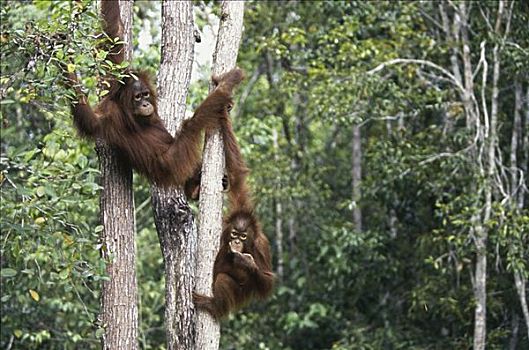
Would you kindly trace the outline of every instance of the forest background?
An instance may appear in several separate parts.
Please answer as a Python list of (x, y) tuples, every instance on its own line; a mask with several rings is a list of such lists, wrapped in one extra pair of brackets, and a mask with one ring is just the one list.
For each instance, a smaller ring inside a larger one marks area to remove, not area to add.
[[(232, 117), (245, 159), (252, 171), (250, 179), (264, 228), (272, 243), (278, 284), (273, 297), (265, 303), (255, 303), (222, 322), (221, 349), (463, 349), (475, 347), (476, 319), (486, 317), (486, 344), (488, 349), (521, 349), (529, 347), (529, 316), (526, 293), (529, 274), (529, 223), (527, 177), (529, 158), (529, 5), (522, 1), (484, 2), (344, 2), (247, 2), (238, 64), (249, 75), (237, 97)], [(99, 348), (100, 332), (94, 325), (98, 313), (101, 281), (105, 279), (105, 262), (99, 255), (98, 161), (91, 143), (78, 139), (72, 125), (67, 96), (51, 58), (63, 59), (58, 33), (69, 31), (75, 42), (75, 66), (84, 67), (85, 85), (95, 93), (98, 70), (104, 59), (95, 54), (92, 34), (100, 27), (95, 2), (38, 1), (1, 2), (1, 238), (1, 347), (7, 349)], [(163, 263), (151, 209), (149, 185), (144, 179), (134, 176), (140, 303), (140, 345), (144, 350), (165, 348)], [(156, 75), (160, 54), (160, 2), (135, 1), (135, 49), (133, 66), (146, 68)], [(211, 40), (196, 45), (198, 55), (194, 82), (188, 98), (189, 113), (206, 97), (209, 74), (208, 52), (213, 52)], [(218, 21), (218, 4), (208, 1), (195, 3), (196, 24), (206, 40)], [(83, 6), (84, 11), (72, 21), (76, 6)]]

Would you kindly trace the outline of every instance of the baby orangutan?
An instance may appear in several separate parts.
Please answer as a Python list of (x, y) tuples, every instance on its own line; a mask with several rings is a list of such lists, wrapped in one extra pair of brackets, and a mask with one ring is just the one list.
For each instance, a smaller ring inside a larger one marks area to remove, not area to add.
[(193, 295), (195, 304), (198, 308), (210, 312), (212, 316), (219, 319), (228, 315), (230, 311), (236, 310), (254, 298), (264, 299), (269, 296), (273, 288), (274, 276), (271, 270), (271, 260), (269, 243), (253, 213), (246, 210), (238, 210), (230, 215), (226, 220), (221, 238), (221, 245), (214, 264), (214, 274), (213, 297), (196, 294)]

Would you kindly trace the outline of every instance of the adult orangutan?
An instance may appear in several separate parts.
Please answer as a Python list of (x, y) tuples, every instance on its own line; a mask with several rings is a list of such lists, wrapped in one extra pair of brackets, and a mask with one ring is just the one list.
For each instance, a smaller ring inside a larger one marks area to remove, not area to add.
[[(218, 78), (217, 87), (196, 110), (193, 117), (185, 121), (180, 132), (174, 138), (165, 128), (158, 114), (155, 91), (147, 74), (141, 71), (130, 71), (122, 83), (112, 80), (109, 92), (94, 109), (88, 104), (87, 99), (82, 93), (74, 73), (67, 74), (70, 85), (74, 86), (79, 100), (72, 107), (74, 123), (80, 134), (91, 139), (102, 138), (119, 150), (123, 160), (128, 161), (133, 168), (158, 186), (173, 186), (184, 185), (185, 181), (193, 176), (201, 161), (200, 153), (201, 135), (203, 130), (219, 127), (222, 119), (227, 118), (227, 111), (232, 105), (231, 95), (233, 88), (243, 80), (243, 72), (237, 68)], [(104, 21), (103, 29), (109, 38), (123, 37), (119, 6), (119, 1), (105, 1), (101, 2), (101, 11)], [(118, 44), (111, 48), (108, 58), (116, 64), (123, 62), (123, 44)]]

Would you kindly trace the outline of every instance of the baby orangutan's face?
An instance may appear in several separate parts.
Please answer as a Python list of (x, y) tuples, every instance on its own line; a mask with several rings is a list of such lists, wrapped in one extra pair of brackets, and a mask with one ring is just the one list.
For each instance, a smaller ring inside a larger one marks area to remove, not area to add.
[(236, 228), (233, 228), (230, 234), (230, 238), (229, 245), (232, 252), (244, 253), (243, 252), (245, 247), (244, 246), (248, 236), (246, 231), (239, 232)]

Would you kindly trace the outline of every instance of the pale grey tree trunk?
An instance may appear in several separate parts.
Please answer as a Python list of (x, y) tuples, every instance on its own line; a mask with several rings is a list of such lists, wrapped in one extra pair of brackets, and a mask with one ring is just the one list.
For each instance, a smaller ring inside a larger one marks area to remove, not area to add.
[[(494, 44), (492, 55), (492, 87), (490, 113), (490, 117), (488, 116), (486, 106), (483, 107), (485, 122), (485, 127), (484, 131), (486, 151), (486, 175), (484, 212), (482, 222), (480, 226), (481, 230), (476, 232), (476, 244), (477, 248), (476, 257), (476, 263), (475, 284), (474, 289), (476, 301), (474, 336), (474, 350), (484, 350), (486, 346), (486, 301), (487, 265), (487, 251), (488, 229), (485, 224), (489, 222), (491, 216), (493, 195), (492, 191), (494, 184), (496, 171), (496, 157), (495, 153), (497, 144), (497, 132), (499, 84), (500, 70), (500, 44)], [(496, 34), (500, 35), (505, 2), (500, 0), (498, 7), (497, 18), (495, 26), (495, 30)]]
[[(528, 174), (529, 152), (529, 84), (526, 89), (525, 100), (525, 123), (524, 134), (521, 145), (523, 152), (523, 158), (521, 166), (521, 176), (527, 181)], [(525, 277), (518, 272), (515, 276), (515, 281), (521, 304), (526, 326), (526, 330), (529, 338), (529, 310), (526, 293), (527, 289), (527, 281)], [(522, 210), (526, 201), (526, 197), (528, 192), (526, 186), (520, 190), (518, 201), (518, 208)]]
[(515, 309), (510, 312), (512, 313), (511, 324), (511, 329), (512, 329), (510, 342), (509, 343), (509, 350), (516, 350), (517, 348), (518, 343), (519, 325), (519, 318), (517, 313)]
[[(96, 149), (100, 160), (101, 180), (103, 188), (100, 201), (101, 219), (103, 230), (101, 235), (102, 255), (108, 262), (106, 270), (110, 280), (103, 282), (101, 297), (101, 309), (100, 320), (104, 330), (102, 342), (103, 349), (138, 349), (138, 299), (136, 273), (136, 265), (135, 222), (132, 183), (132, 172), (130, 166), (120, 161), (114, 148), (99, 139), (96, 143)], [(125, 59), (130, 61), (132, 54), (131, 44), (132, 20), (132, 1), (120, 0), (120, 13), (124, 27)]]
[[(486, 346), (486, 308), (487, 256), (486, 258), (487, 251), (488, 229), (485, 224), (489, 222), (491, 217), (493, 200), (493, 187), (503, 186), (494, 182), (498, 180), (496, 180), (497, 165), (496, 151), (497, 145), (497, 132), (499, 96), (500, 58), (500, 54), (503, 44), (496, 43), (493, 48), (492, 55), (492, 91), (490, 101), (490, 117), (487, 111), (485, 101), (486, 71), (484, 71), (482, 89), (484, 128), (484, 162), (482, 162), (486, 167), (484, 173), (486, 181), (484, 191), (484, 201), (483, 216), (475, 237), (477, 251), (476, 254), (476, 266), (474, 292), (476, 300), (474, 338), (474, 350), (484, 350)], [(501, 0), (498, 4), (498, 10), (496, 14), (496, 19), (494, 31), (499, 37), (503, 34), (505, 39), (509, 29), (511, 7), (509, 11), (507, 23), (502, 33), (503, 20), (505, 7), (505, 1)], [(485, 69), (486, 65), (486, 59), (483, 63)]]
[(279, 197), (276, 199), (275, 210), (276, 214), (275, 223), (276, 238), (277, 256), (278, 254), (277, 263), (277, 272), (279, 280), (282, 280), (284, 276), (284, 261), (283, 257), (284, 253), (283, 244), (283, 228), (282, 230), (283, 222), (283, 213), (282, 204)]
[[(309, 103), (307, 95), (308, 92), (303, 90), (294, 91), (293, 103), (296, 108), (294, 116), (295, 117), (294, 144), (289, 140), (288, 131), (288, 124), (283, 117), (283, 124), (284, 136), (287, 140), (291, 154), (291, 161), (290, 168), (291, 174), (298, 174), (301, 172), (302, 160), (305, 154), (309, 136), (309, 132), (307, 126), (307, 115), (309, 115), (307, 110)], [(290, 201), (286, 215), (288, 224), (289, 236), (288, 235), (289, 249), (286, 254), (289, 262), (297, 250), (298, 214), (301, 210), (300, 209), (303, 205), (300, 200), (294, 196)], [(278, 109), (278, 115), (284, 115), (285, 104)], [(291, 45), (291, 50), (299, 50), (299, 45), (295, 44)], [(300, 66), (305, 66), (305, 60), (301, 60)], [(277, 90), (277, 78), (275, 78), (275, 85)], [(301, 72), (306, 75), (302, 68)], [(331, 138), (335, 141), (335, 136)], [(282, 263), (285, 264), (284, 260)]]
[(526, 330), (528, 334), (529, 339), (529, 311), (526, 294), (527, 282), (523, 274), (516, 270), (514, 274), (516, 288), (521, 304), (521, 306), (526, 326)]
[(357, 124), (353, 125), (352, 148), (352, 188), (353, 210), (353, 221), (355, 228), (358, 232), (362, 232), (362, 212), (360, 207), (361, 193), (362, 167), (361, 129), (361, 126)]
[(472, 96), (474, 88), (470, 47), (470, 41), (468, 33), (468, 27), (469, 23), (468, 18), (469, 12), (467, 7), (468, 3), (462, 2), (459, 5), (459, 11), (455, 11), (454, 18), (454, 26), (460, 29), (461, 33), (462, 54), (463, 64), (463, 79), (465, 88), (462, 97), (463, 102), (466, 113), (467, 122), (466, 123), (467, 127), (473, 128), (477, 128), (476, 123), (480, 123), (479, 122), (475, 107), (472, 102)]
[[(204, 150), (199, 205), (199, 222), (197, 256), (197, 263), (196, 292), (205, 295), (212, 295), (213, 271), (214, 260), (218, 251), (222, 229), (222, 184), (221, 180), (223, 176), (225, 163), (222, 141), (219, 131), (215, 131), (206, 136), (206, 141)], [(215, 51), (213, 57), (213, 74), (219, 75), (235, 67), (242, 33), (244, 2), (230, 1), (224, 1), (221, 6), (221, 16)], [(220, 337), (220, 325), (206, 312), (199, 310), (196, 321), (196, 348), (202, 350), (218, 350)]]
[[(525, 130), (522, 139), (521, 147), (523, 151), (522, 154), (522, 160), (520, 166), (521, 171), (522, 169), (522, 175), (525, 182), (526, 182), (529, 174), (528, 163), (529, 165), (529, 84), (527, 84), (525, 92), (525, 101), (524, 126), (522, 129)], [(518, 208), (523, 208), (528, 192), (526, 187), (523, 187), (518, 195)]]
[(484, 350), (486, 343), (486, 271), (487, 267), (486, 246), (487, 241), (486, 230), (481, 224), (480, 229), (476, 229), (476, 258), (474, 280), (474, 296), (476, 300), (476, 303), (474, 315), (474, 339), (473, 346), (474, 350)]
[[(454, 43), (458, 43), (460, 40), (460, 26), (461, 24), (459, 20), (450, 21), (448, 16), (449, 6), (448, 1), (444, 1), (438, 4), (443, 29), (445, 36), (445, 41), (451, 48), (450, 56), (451, 68), (454, 79), (461, 85), (463, 84), (460, 67), (460, 51)], [(453, 127), (453, 118), (445, 110), (444, 117), (444, 125), (443, 134), (451, 134)], [(464, 96), (459, 91), (462, 100)]]
[[(511, 180), (511, 187), (510, 191), (511, 201), (515, 210), (519, 211), (523, 210), (523, 198), (524, 192), (523, 181), (526, 174), (522, 167), (518, 167), (518, 160), (517, 156), (519, 143), (523, 146), (521, 141), (522, 129), (523, 92), (523, 88), (521, 83), (518, 79), (515, 83), (515, 100), (513, 126), (511, 140), (510, 160)], [(515, 286), (519, 297), (528, 335), (529, 338), (529, 310), (526, 295), (526, 279), (520, 271), (515, 270), (514, 273)], [(518, 328), (518, 323), (515, 324)]]
[(511, 138), (510, 160), (511, 182), (510, 190), (511, 202), (515, 208), (518, 207), (519, 192), (523, 191), (523, 184), (519, 182), (520, 176), (520, 169), (518, 165), (518, 159), (517, 154), (522, 132), (522, 121), (521, 117), (523, 102), (523, 93), (521, 81), (517, 80), (515, 82), (515, 103), (513, 117), (513, 124)]
[(451, 46), (450, 60), (451, 64), (451, 69), (455, 79), (460, 83), (462, 83), (462, 77), (461, 75), (459, 58), (460, 54), (460, 50), (452, 43), (458, 43), (460, 36), (461, 22), (457, 13), (454, 15), (456, 16), (453, 22), (450, 22), (448, 14), (448, 10), (449, 6), (448, 1), (444, 1), (438, 5), (441, 17), (443, 30), (445, 34), (445, 41), (448, 46)]
[[(479, 141), (475, 148), (472, 149), (471, 158), (475, 165), (478, 172), (484, 177), (485, 170), (481, 167), (483, 163), (479, 158), (481, 154), (487, 152), (478, 150), (478, 147), (483, 147), (483, 134), (477, 106), (473, 103), (474, 98), (474, 82), (473, 78), (469, 36), (468, 33), (469, 19), (468, 21), (469, 12), (466, 3), (462, 2), (459, 5), (458, 11), (454, 11), (454, 26), (460, 29), (461, 36), (464, 90), (462, 93), (462, 99), (465, 110), (466, 118), (466, 125), (469, 130), (475, 132), (474, 141)], [(482, 216), (478, 211), (471, 218), (472, 225), (471, 232), (474, 236), (474, 241), (476, 252), (474, 270), (474, 274), (472, 280), (473, 291), (475, 300), (474, 320), (473, 346), (474, 350), (484, 350), (486, 342), (486, 282), (487, 260), (486, 252), (487, 250), (487, 228), (483, 225)], [(483, 189), (477, 188), (477, 184), (473, 184), (471, 191), (481, 196)], [(487, 67), (486, 61), (484, 62), (483, 73), (483, 83), (486, 87)], [(483, 120), (487, 120), (488, 116), (486, 106), (485, 107)], [(490, 191), (490, 183), (485, 183), (485, 191)], [(481, 206), (481, 200), (477, 200), (476, 205)]]
[(294, 217), (296, 214), (297, 206), (295, 202), (291, 204), (292, 211), (291, 215), (288, 219), (288, 228), (289, 236), (288, 234), (289, 249), (288, 253), (291, 254), (297, 249), (296, 243), (297, 239), (297, 223)]
[[(195, 276), (195, 254), (197, 239), (194, 218), (181, 189), (164, 189), (152, 187), (152, 204), (165, 267), (165, 321), (167, 350), (183, 350), (194, 349), (195, 333), (194, 314), (195, 314), (192, 298), (193, 284)], [(159, 113), (170, 133), (174, 135), (181, 127), (185, 115), (187, 94), (190, 82), (194, 51), (194, 38), (193, 3), (186, 1), (167, 1), (162, 2), (161, 62), (158, 77), (158, 91)]]
[[(280, 192), (281, 188), (280, 178), (278, 178), (275, 185), (276, 189), (275, 190), (276, 194), (275, 203), (275, 233), (276, 237), (277, 257), (277, 273), (279, 280), (282, 280), (284, 275), (284, 262), (283, 258), (284, 254), (283, 245), (283, 210), (282, 206)], [(279, 154), (278, 133), (275, 127), (272, 131), (273, 142), (274, 152), (274, 159), (277, 163), (279, 160)]]
[[(464, 89), (461, 94), (466, 116), (466, 125), (469, 130), (475, 132), (474, 140), (478, 144), (471, 150), (471, 158), (481, 176), (485, 177), (487, 172), (483, 167), (485, 159), (481, 159), (484, 154), (488, 154), (485, 147), (484, 132), (479, 115), (478, 106), (474, 103), (475, 99), (469, 35), (469, 10), (465, 2), (460, 2), (457, 11), (454, 11), (454, 27), (460, 30), (461, 38), (463, 70), (463, 77)], [(475, 300), (474, 319), (473, 350), (484, 350), (486, 343), (486, 295), (487, 249), (488, 229), (483, 224), (483, 218), (490, 215), (490, 208), (482, 215), (478, 210), (471, 218), (472, 225), (471, 232), (473, 236), (476, 250), (474, 272), (472, 280), (473, 291)], [(484, 191), (485, 203), (490, 199), (492, 184), (486, 181), (485, 188), (478, 188), (477, 184), (472, 185), (471, 191), (481, 196)], [(487, 86), (487, 70), (488, 66), (486, 60), (483, 63), (483, 86)], [(488, 123), (488, 117), (487, 107), (484, 101), (483, 118), (484, 123)], [(476, 206), (481, 206), (482, 199), (476, 201)], [(482, 96), (485, 102), (486, 96)]]

